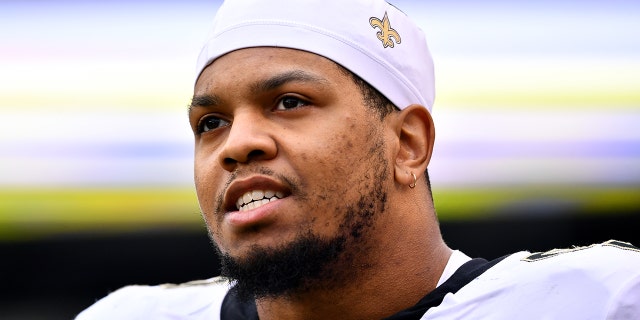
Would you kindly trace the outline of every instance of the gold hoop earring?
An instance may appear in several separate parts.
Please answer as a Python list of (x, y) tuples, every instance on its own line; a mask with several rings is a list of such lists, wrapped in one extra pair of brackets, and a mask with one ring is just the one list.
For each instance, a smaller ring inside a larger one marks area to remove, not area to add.
[(416, 176), (412, 171), (411, 174), (413, 178), (413, 180), (414, 180), (412, 184), (409, 185), (410, 188), (415, 188), (417, 180), (417, 177)]

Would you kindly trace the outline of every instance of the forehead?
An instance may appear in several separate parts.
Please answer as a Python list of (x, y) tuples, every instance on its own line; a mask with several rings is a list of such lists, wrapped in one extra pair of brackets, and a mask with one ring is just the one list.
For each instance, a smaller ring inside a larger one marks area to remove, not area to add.
[(256, 80), (280, 73), (289, 72), (293, 70), (302, 71), (308, 74), (313, 74), (328, 81), (344, 81), (348, 74), (345, 70), (336, 63), (322, 56), (309, 52), (295, 49), (268, 47), (257, 47), (237, 50), (226, 54), (218, 58), (203, 70), (196, 83), (196, 92), (213, 84), (223, 84), (243, 79), (252, 79)]

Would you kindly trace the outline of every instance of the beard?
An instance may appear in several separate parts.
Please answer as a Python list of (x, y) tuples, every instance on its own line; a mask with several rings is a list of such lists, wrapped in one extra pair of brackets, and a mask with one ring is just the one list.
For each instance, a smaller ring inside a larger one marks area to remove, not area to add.
[(311, 229), (302, 231), (290, 242), (276, 247), (267, 248), (256, 246), (252, 247), (247, 255), (240, 259), (223, 252), (215, 246), (221, 262), (221, 275), (231, 280), (238, 298), (243, 301), (266, 298), (291, 298), (304, 293), (320, 289), (327, 290), (334, 289), (354, 281), (362, 269), (372, 266), (367, 262), (368, 253), (371, 248), (370, 234), (375, 228), (375, 222), (386, 207), (387, 195), (385, 187), (388, 176), (387, 162), (382, 154), (383, 144), (380, 139), (371, 149), (366, 161), (373, 172), (367, 173), (358, 184), (359, 197), (350, 203), (342, 203), (335, 206), (335, 213), (341, 213), (343, 218), (337, 231), (330, 237), (322, 237), (314, 234)]
[(276, 248), (265, 248), (255, 247), (249, 252), (248, 257), (240, 261), (227, 254), (220, 255), (221, 263), (221, 275), (232, 280), (238, 298), (242, 301), (248, 301), (252, 299), (272, 298), (288, 296), (305, 291), (313, 287), (312, 283), (327, 278), (327, 264), (337, 259), (344, 250), (346, 238), (342, 237), (336, 237), (332, 239), (322, 239), (311, 234), (305, 234), (297, 237), (292, 243)]

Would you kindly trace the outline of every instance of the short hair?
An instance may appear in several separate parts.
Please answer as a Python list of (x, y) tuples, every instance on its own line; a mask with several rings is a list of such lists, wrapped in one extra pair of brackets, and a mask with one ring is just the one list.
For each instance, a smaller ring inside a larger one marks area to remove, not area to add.
[[(371, 109), (372, 111), (377, 113), (381, 121), (391, 113), (401, 111), (398, 107), (394, 105), (391, 101), (372, 86), (356, 74), (336, 63), (340, 70), (346, 75), (350, 76), (352, 80), (356, 85), (361, 93), (364, 105)], [(433, 201), (431, 185), (427, 167), (424, 173), (425, 180), (427, 184), (429, 195)]]

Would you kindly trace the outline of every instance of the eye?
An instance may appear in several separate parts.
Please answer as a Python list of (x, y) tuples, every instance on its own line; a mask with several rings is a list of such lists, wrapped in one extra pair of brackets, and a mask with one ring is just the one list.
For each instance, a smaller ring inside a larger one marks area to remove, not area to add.
[(203, 133), (220, 128), (226, 126), (230, 124), (228, 121), (222, 119), (215, 116), (209, 116), (200, 120), (198, 124), (197, 131), (197, 133)]
[(285, 110), (292, 109), (308, 105), (309, 104), (305, 101), (300, 99), (292, 96), (285, 96), (279, 101), (275, 109), (276, 110)]

